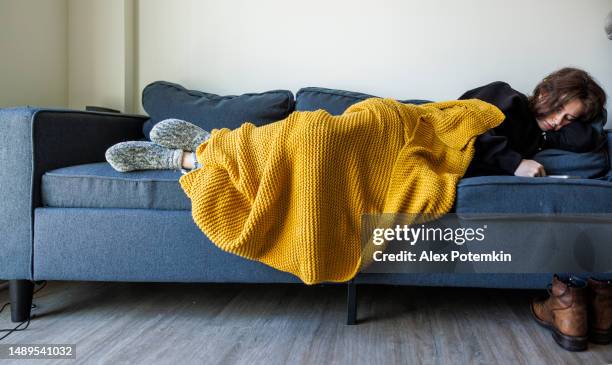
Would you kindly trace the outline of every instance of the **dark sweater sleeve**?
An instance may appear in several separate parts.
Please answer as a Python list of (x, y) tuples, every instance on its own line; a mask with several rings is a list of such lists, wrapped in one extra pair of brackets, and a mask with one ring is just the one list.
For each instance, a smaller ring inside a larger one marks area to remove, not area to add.
[[(478, 159), (479, 163), (500, 168), (511, 175), (513, 175), (523, 158), (520, 153), (512, 149), (509, 145), (507, 137), (499, 134), (493, 129), (492, 129), (477, 137), (476, 142), (476, 154), (473, 158)], [(517, 93), (506, 82), (497, 81), (465, 92), (458, 100), (475, 98), (492, 104), (499, 108), (507, 117), (508, 110), (513, 110), (520, 101)]]
[(597, 131), (589, 124), (577, 121), (569, 124), (557, 131), (548, 131), (544, 132), (544, 148), (553, 148), (566, 150), (576, 152), (587, 152), (595, 149), (597, 143), (598, 137)]
[(523, 158), (520, 154), (512, 149), (508, 145), (508, 140), (506, 136), (497, 135), (493, 128), (476, 138), (476, 155), (473, 157), (477, 159), (482, 163), (492, 166), (497, 166), (511, 175), (513, 175)]

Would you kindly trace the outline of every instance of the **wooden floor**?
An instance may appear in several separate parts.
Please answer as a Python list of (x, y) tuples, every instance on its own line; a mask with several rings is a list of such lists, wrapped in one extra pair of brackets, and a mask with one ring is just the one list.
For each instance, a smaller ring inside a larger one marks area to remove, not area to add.
[[(1, 343), (76, 343), (78, 360), (34, 361), (28, 363), (142, 364), (454, 364), (480, 363), (485, 364), (601, 364), (612, 363), (612, 346), (590, 345), (589, 350), (581, 353), (566, 352), (557, 347), (550, 335), (531, 320), (527, 303), (533, 291), (377, 286), (359, 286), (359, 326), (345, 326), (345, 286), (190, 284), (72, 282), (50, 282), (34, 299), (36, 317), (26, 331), (12, 334)], [(7, 309), (0, 316), (0, 328), (12, 327)], [(8, 291), (0, 291), (0, 305), (8, 300)], [(27, 360), (18, 360), (16, 364), (28, 364)]]

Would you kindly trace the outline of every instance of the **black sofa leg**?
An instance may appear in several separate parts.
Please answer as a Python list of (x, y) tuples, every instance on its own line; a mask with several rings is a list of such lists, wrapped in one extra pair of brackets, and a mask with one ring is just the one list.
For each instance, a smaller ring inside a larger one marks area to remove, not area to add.
[(356, 325), (357, 309), (356, 291), (357, 289), (354, 280), (350, 280), (347, 284), (347, 325)]
[(30, 318), (33, 295), (34, 283), (28, 280), (9, 280), (9, 287), (11, 307), (11, 318), (12, 322), (22, 322)]

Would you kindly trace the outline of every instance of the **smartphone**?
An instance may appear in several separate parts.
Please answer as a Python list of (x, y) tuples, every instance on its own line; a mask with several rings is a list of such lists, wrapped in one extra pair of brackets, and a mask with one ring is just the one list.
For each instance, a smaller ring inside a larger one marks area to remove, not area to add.
[(548, 175), (545, 177), (553, 178), (570, 179), (581, 179), (581, 177), (580, 176), (566, 175)]

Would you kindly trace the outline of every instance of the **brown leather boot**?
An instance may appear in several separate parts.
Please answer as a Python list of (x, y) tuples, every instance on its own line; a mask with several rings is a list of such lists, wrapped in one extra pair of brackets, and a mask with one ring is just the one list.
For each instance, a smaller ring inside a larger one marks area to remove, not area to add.
[(550, 296), (546, 299), (537, 299), (532, 301), (531, 306), (531, 310), (534, 318), (538, 323), (552, 332), (553, 339), (563, 348), (570, 351), (582, 351), (587, 349), (588, 341), (587, 304), (586, 306), (587, 290), (586, 285), (579, 287), (571, 283), (565, 283), (559, 279), (558, 275), (554, 275), (551, 289), (549, 291)]
[(609, 344), (612, 340), (612, 283), (609, 281), (601, 281), (593, 278), (589, 278), (588, 283), (589, 292), (588, 299), (589, 333), (589, 341), (599, 344)]

